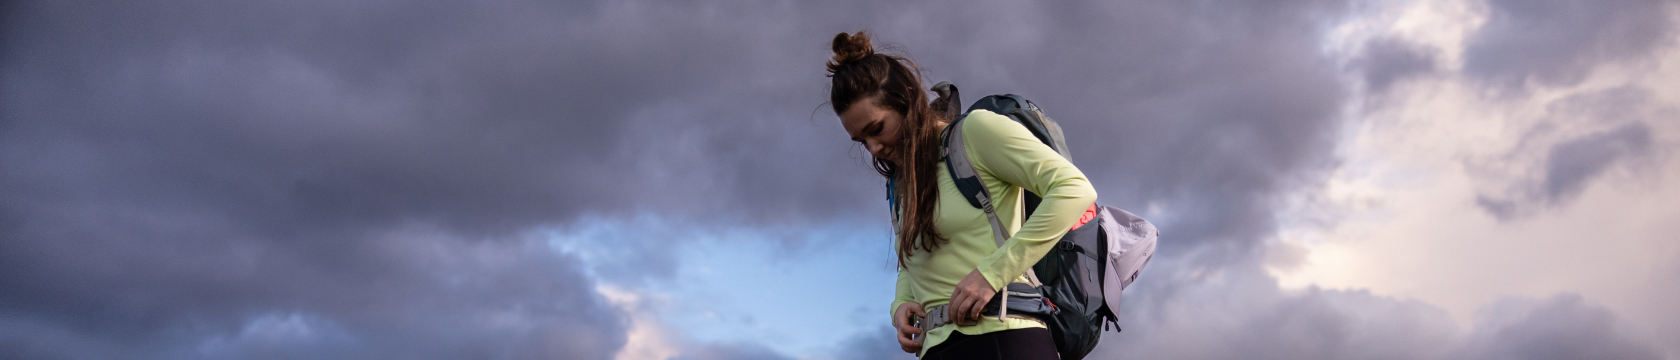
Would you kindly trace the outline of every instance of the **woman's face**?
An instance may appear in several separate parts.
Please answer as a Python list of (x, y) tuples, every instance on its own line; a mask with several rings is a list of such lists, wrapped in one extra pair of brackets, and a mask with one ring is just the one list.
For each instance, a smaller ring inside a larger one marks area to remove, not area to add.
[(840, 115), (842, 125), (854, 141), (861, 142), (873, 157), (890, 161), (896, 163), (894, 151), (898, 150), (900, 135), (899, 127), (903, 121), (903, 115), (883, 106), (878, 105), (878, 101), (872, 97), (859, 100)]

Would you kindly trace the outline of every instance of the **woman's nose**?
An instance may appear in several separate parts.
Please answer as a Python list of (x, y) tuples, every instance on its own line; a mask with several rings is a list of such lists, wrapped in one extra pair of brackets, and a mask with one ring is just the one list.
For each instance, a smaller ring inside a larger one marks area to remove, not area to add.
[(867, 147), (871, 154), (873, 156), (878, 158), (882, 156), (881, 151), (883, 150), (883, 146), (880, 142), (872, 140), (868, 140), (867, 143)]

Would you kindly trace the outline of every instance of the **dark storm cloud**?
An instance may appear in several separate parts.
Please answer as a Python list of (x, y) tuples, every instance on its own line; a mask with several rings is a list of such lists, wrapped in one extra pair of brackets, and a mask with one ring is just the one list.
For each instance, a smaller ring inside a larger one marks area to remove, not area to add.
[(1543, 85), (1566, 86), (1578, 83), (1601, 62), (1647, 55), (1656, 48), (1673, 44), (1675, 27), (1669, 15), (1676, 3), (1662, 0), (1488, 0), (1488, 21), (1471, 36), (1465, 55), (1465, 72), (1507, 87), (1521, 86), (1528, 81)]
[[(1312, 50), (1317, 47), (1314, 18), (1337, 16), (1341, 3), (1320, 1), (1291, 1), (1274, 3), (1203, 7), (1184, 2), (1126, 3), (1127, 7), (1109, 9), (1120, 19), (1105, 22), (1065, 23), (1061, 31), (1105, 34), (1116, 37), (1080, 52), (1074, 43), (1051, 53), (1066, 53), (1065, 63), (1026, 67), (1041, 72), (1038, 82), (1023, 85), (1047, 108), (1072, 131), (1068, 137), (1079, 165), (1094, 181), (1105, 202), (1137, 210), (1159, 202), (1173, 218), (1164, 221), (1163, 253), (1171, 254), (1204, 245), (1230, 246), (1244, 254), (1274, 229), (1273, 207), (1275, 196), (1317, 176), (1315, 172), (1327, 168), (1337, 106), (1343, 98), (1343, 85), (1334, 78), (1331, 65)], [(1075, 8), (1054, 16), (1078, 18)]]
[(697, 52), (702, 43), (641, 43), (600, 35), (645, 25), (616, 19), (576, 19), (593, 9), (562, 4), (174, 3), (9, 3), (22, 13), (8, 12), (0, 129), (0, 200), (0, 314), (7, 353), (32, 358), (216, 358), (258, 353), (309, 358), (488, 358), (607, 358), (625, 341), (619, 314), (598, 298), (574, 258), (555, 255), (538, 240), (522, 240), (519, 232), (539, 224), (558, 222), (579, 211), (629, 209), (621, 198), (646, 182), (617, 187), (614, 158), (626, 115), (637, 110), (636, 98), (651, 104), (670, 96), (645, 89), (693, 90), (695, 84), (721, 81), (700, 70), (661, 68), (670, 56), (647, 56), (650, 49)]
[(260, 3), (182, 1), (163, 3), (16, 3), (6, 36), (0, 126), (0, 208), (4, 335), (9, 350), (32, 356), (232, 357), (272, 349), (300, 357), (525, 357), (556, 353), (601, 358), (624, 341), (621, 320), (593, 292), (574, 258), (552, 255), (522, 237), (525, 231), (591, 214), (621, 215), (641, 211), (752, 224), (884, 218), (879, 186), (822, 103), (827, 40), (837, 31), (875, 28), (879, 38), (901, 44), (938, 80), (955, 80), (971, 95), (1016, 91), (1037, 100), (1065, 125), (1080, 161), (1108, 202), (1137, 210), (1157, 203), (1169, 213), (1167, 255), (1211, 246), (1220, 257), (1245, 256), (1272, 228), (1271, 198), (1325, 166), (1342, 90), (1328, 62), (1317, 55), (1315, 19), (1337, 14), (1340, 3), (1312, 1), (1206, 6), (1185, 2), (1032, 3), (1010, 5), (1023, 16), (1000, 18), (978, 6), (748, 3), (720, 4), (544, 2)]
[(1411, 76), (1429, 73), (1436, 69), (1435, 51), (1422, 45), (1409, 42), (1401, 39), (1384, 37), (1368, 41), (1365, 49), (1359, 61), (1366, 89), (1375, 92), (1383, 92), (1395, 83)]
[[(1323, 22), (1341, 15), (1341, 1), (1257, 2), (1131, 1), (998, 3), (674, 2), (5, 2), (0, 67), (0, 343), (9, 358), (170, 358), (267, 356), (309, 358), (607, 358), (625, 341), (623, 319), (594, 292), (576, 257), (553, 254), (528, 230), (650, 211), (682, 221), (753, 226), (885, 220), (880, 184), (823, 103), (828, 40), (837, 32), (867, 28), (911, 54), (934, 80), (954, 80), (971, 101), (987, 93), (1014, 92), (1035, 100), (1066, 129), (1078, 164), (1095, 183), (1104, 202), (1135, 210), (1160, 209), (1164, 265), (1177, 259), (1182, 268), (1161, 270), (1132, 317), (1149, 326), (1200, 330), (1117, 342), (1168, 356), (1204, 348), (1237, 358), (1248, 349), (1281, 343), (1274, 354), (1333, 357), (1388, 354), (1384, 337), (1433, 339), (1434, 314), (1360, 294), (1289, 298), (1266, 279), (1246, 279), (1229, 288), (1193, 288), (1173, 277), (1212, 271), (1261, 276), (1258, 269), (1239, 267), (1275, 231), (1275, 200), (1300, 185), (1316, 183), (1328, 169), (1346, 86), (1318, 49)], [(1173, 304), (1228, 297), (1263, 300), (1230, 315), (1239, 330), (1221, 331), (1219, 317), (1174, 317), (1229, 304)], [(699, 347), (692, 358), (785, 357), (752, 344)], [(627, 258), (665, 260), (678, 236), (634, 240)], [(616, 271), (666, 274), (671, 268), (610, 261)], [(1318, 325), (1355, 331), (1324, 350), (1312, 338), (1334, 335)], [(1504, 46), (1511, 34), (1484, 30), (1479, 47)], [(1551, 65), (1523, 65), (1518, 75), (1482, 69), (1496, 78), (1554, 71)], [(1402, 310), (1375, 320), (1350, 315), (1371, 308)], [(1209, 333), (1231, 347), (1202, 347)], [(1533, 26), (1519, 16), (1501, 27)], [(855, 355), (888, 353), (876, 344)], [(1481, 61), (1516, 61), (1484, 54)]]
[[(32, 227), (16, 238), (8, 238), (7, 270), (0, 336), (6, 339), (8, 357), (125, 358), (239, 358), (243, 354), (269, 354), (286, 358), (537, 358), (568, 354), (583, 358), (608, 358), (624, 340), (617, 313), (604, 305), (577, 271), (576, 261), (548, 253), (540, 241), (514, 245), (429, 238), (427, 234), (398, 232), (367, 239), (343, 238), (345, 245), (329, 249), (312, 249), (238, 238), (245, 234), (187, 229), (168, 235), (101, 234), (94, 231), (54, 231)], [(19, 238), (51, 239), (60, 244), (34, 244), (28, 249), (15, 246)], [(159, 231), (135, 224), (121, 224), (132, 232)], [(18, 259), (18, 253), (52, 261)]]

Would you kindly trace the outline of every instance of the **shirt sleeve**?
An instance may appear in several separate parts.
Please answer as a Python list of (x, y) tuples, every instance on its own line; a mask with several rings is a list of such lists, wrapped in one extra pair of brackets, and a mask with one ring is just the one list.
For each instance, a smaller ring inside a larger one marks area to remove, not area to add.
[(977, 264), (977, 268), (995, 290), (1001, 289), (1041, 259), (1095, 201), (1097, 194), (1081, 171), (1055, 151), (1041, 142), (1022, 125), (1004, 116), (985, 111), (975, 111), (968, 116), (963, 127), (966, 148), (978, 171), (992, 175), (996, 179), (1040, 195), (1043, 200), (1024, 224), (995, 252), (984, 258)]
[(899, 269), (897, 277), (894, 299), (889, 307), (889, 319), (896, 315), (896, 311), (903, 303), (916, 301), (913, 294), (911, 280), (908, 273), (902, 269)]

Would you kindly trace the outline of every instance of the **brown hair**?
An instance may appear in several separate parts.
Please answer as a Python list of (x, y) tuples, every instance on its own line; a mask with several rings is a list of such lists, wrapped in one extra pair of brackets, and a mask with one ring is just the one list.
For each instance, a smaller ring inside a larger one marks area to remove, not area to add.
[(937, 164), (940, 159), (939, 138), (941, 114), (931, 108), (916, 65), (904, 57), (876, 53), (869, 40), (870, 36), (866, 30), (854, 34), (838, 33), (832, 41), (833, 59), (827, 63), (828, 76), (833, 78), (830, 102), (837, 114), (843, 113), (858, 101), (871, 99), (879, 105), (903, 115), (903, 123), (899, 127), (900, 135), (899, 148), (893, 151), (895, 159), (873, 158), (873, 165), (881, 175), (893, 180), (894, 216), (897, 223), (897, 251), (899, 268), (907, 267), (905, 261), (917, 250), (933, 250), (945, 239), (936, 232), (933, 225), (935, 207), (938, 201)]

